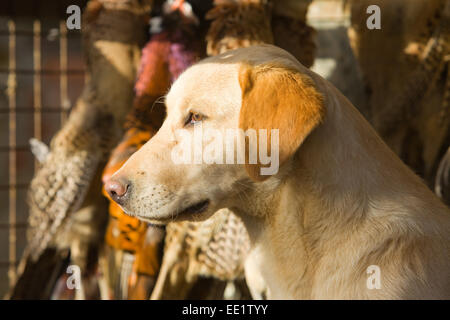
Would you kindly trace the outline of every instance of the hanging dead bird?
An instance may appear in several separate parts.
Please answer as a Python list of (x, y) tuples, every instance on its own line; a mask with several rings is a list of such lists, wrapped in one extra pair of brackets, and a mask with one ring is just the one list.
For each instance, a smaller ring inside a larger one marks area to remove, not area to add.
[[(227, 209), (222, 209), (212, 217), (202, 222), (177, 222), (169, 223), (166, 227), (167, 235), (165, 241), (163, 260), (159, 277), (150, 299), (179, 299), (192, 298), (191, 292), (200, 278), (218, 279), (222, 281), (224, 285), (228, 282), (239, 281), (236, 285), (242, 289), (230, 298), (251, 298), (245, 286), (244, 281), (244, 263), (250, 248), (249, 236), (242, 222), (234, 213)], [(218, 298), (223, 299), (225, 286), (217, 286), (218, 292), (209, 292), (203, 289), (203, 295), (196, 294), (195, 298)], [(212, 286), (211, 281), (205, 285)]]
[[(83, 274), (91, 273), (96, 260), (95, 255), (103, 235), (106, 216), (104, 208), (106, 203), (99, 193), (101, 189), (100, 169), (104, 166), (110, 151), (120, 138), (124, 119), (133, 97), (133, 80), (135, 76), (135, 59), (139, 54), (139, 48), (144, 38), (143, 28), (145, 11), (142, 5), (136, 1), (92, 0), (86, 9), (85, 14), (93, 19), (84, 20), (83, 33), (89, 80), (63, 128), (53, 137), (48, 153), (41, 158), (42, 163), (35, 174), (28, 191), (29, 215), (28, 242), (18, 269), (18, 280), (9, 295), (11, 299), (49, 299), (55, 283), (68, 262), (79, 265)], [(78, 297), (83, 298), (83, 290), (77, 290)], [(117, 19), (121, 19), (121, 23), (117, 24)]]
[[(186, 298), (200, 276), (212, 277), (216, 279), (228, 280), (243, 276), (243, 261), (248, 248), (248, 237), (237, 217), (228, 210), (223, 210), (223, 214), (210, 221), (199, 223), (173, 223), (168, 225), (162, 265), (163, 272), (158, 276), (156, 292), (152, 293), (152, 298)], [(185, 34), (179, 38), (173, 38), (168, 42), (163, 40), (175, 30), (165, 30), (163, 22), (162, 27), (152, 24), (160, 32), (152, 38), (143, 51), (141, 69), (136, 86), (136, 96), (134, 108), (129, 117), (126, 126), (128, 130), (121, 144), (116, 148), (104, 172), (104, 180), (108, 179), (125, 161), (159, 129), (164, 116), (164, 105), (158, 104), (157, 98), (166, 93), (171, 82), (189, 65), (196, 61), (186, 54), (194, 52), (199, 59), (205, 49), (195, 45), (195, 39), (203, 39), (197, 33)], [(136, 219), (124, 215), (114, 201), (110, 203), (110, 221), (106, 238), (109, 246), (115, 249), (109, 256), (108, 270), (111, 286), (115, 288), (115, 297), (141, 299), (146, 298), (151, 291), (153, 282), (151, 278), (160, 270), (148, 266), (159, 266), (157, 259), (157, 246), (153, 246), (153, 251), (148, 249), (146, 259), (141, 258), (143, 251), (140, 241), (146, 232), (154, 233), (155, 227), (139, 228), (143, 223)], [(177, 9), (187, 1), (170, 2)], [(223, 287), (218, 287), (221, 294), (223, 298)], [(186, 17), (180, 21), (190, 21)], [(203, 284), (210, 286), (211, 281)], [(174, 280), (175, 272), (179, 276)], [(147, 266), (148, 272), (142, 271)], [(180, 26), (178, 26), (177, 35), (180, 31)], [(181, 34), (186, 32), (181, 28)], [(195, 25), (196, 19), (192, 19)]]
[[(236, 283), (244, 297), (249, 297), (249, 293), (242, 284), (244, 263), (249, 247), (249, 239), (241, 221), (230, 211), (226, 209), (208, 221), (196, 223), (191, 222), (171, 223), (167, 225), (163, 260), (156, 286), (152, 294), (152, 299), (179, 299), (189, 297), (191, 289), (198, 283), (200, 277), (230, 281), (238, 280)], [(212, 22), (207, 36), (210, 53), (261, 43), (272, 43), (273, 39), (270, 27), (270, 7), (267, 1), (256, 1), (228, 2), (221, 1), (206, 15)], [(110, 170), (105, 171), (106, 177), (118, 169), (127, 158), (140, 147), (148, 136), (143, 139), (136, 139), (140, 127), (145, 128), (140, 132), (144, 137), (146, 130), (154, 131), (160, 124), (154, 125), (146, 129), (142, 120), (155, 122), (153, 118), (160, 119), (157, 115), (146, 114), (150, 104), (157, 100), (155, 94), (145, 103), (140, 104), (146, 109), (136, 105), (128, 128), (129, 133), (124, 137), (122, 150), (111, 158)], [(122, 219), (116, 215), (116, 219), (110, 221), (109, 236), (116, 227), (116, 240), (131, 233), (131, 230), (119, 227)], [(195, 297), (210, 297), (223, 298), (224, 288), (208, 282), (201, 284), (211, 286), (208, 294)], [(128, 273), (122, 272), (115, 272), (116, 283), (122, 284), (119, 296), (126, 297), (123, 293), (128, 290), (127, 281), (116, 280)], [(195, 9), (195, 2), (185, 1), (167, 1), (165, 6), (179, 9), (190, 3)], [(135, 88), (145, 88), (145, 81), (152, 82), (156, 72), (140, 77)], [(303, 15), (293, 18), (279, 16), (277, 21), (281, 23), (288, 21), (294, 25), (306, 16), (306, 9)], [(172, 55), (169, 66), (184, 65), (182, 55)], [(157, 20), (152, 23), (153, 30), (163, 30)], [(310, 60), (311, 51), (297, 50)], [(124, 253), (125, 241), (114, 247)], [(144, 59), (146, 54), (144, 49), (143, 60), (143, 68), (153, 65)], [(139, 257), (139, 249), (134, 249), (130, 254)], [(120, 264), (114, 269), (133, 269)], [(179, 12), (190, 12), (190, 9), (183, 9)], [(164, 79), (168, 78), (159, 72), (159, 76)], [(151, 70), (160, 70), (160, 68), (152, 66)], [(109, 239), (109, 245), (114, 246), (113, 241)], [(130, 261), (128, 251), (126, 261)], [(130, 279), (137, 278), (130, 275)], [(139, 298), (146, 297), (141, 294)], [(123, 256), (118, 260), (123, 261)], [(309, 44), (304, 48), (310, 48)], [(156, 104), (153, 108), (159, 108)]]
[(271, 25), (274, 38), (274, 44), (286, 50), (296, 57), (301, 63), (307, 67), (311, 67), (314, 62), (316, 51), (315, 37), (316, 33), (314, 29), (306, 23), (306, 18), (307, 12), (312, 0), (276, 0), (273, 5)]
[[(121, 142), (113, 152), (103, 174), (103, 181), (107, 181), (111, 175), (121, 167), (124, 162), (156, 133), (161, 125), (165, 116), (165, 107), (160, 98), (164, 96), (172, 82), (189, 66), (204, 56), (204, 47), (201, 40), (199, 21), (189, 3), (182, 1), (168, 1), (163, 4), (162, 15), (152, 19), (151, 25), (152, 37), (142, 51), (141, 62), (135, 87), (135, 97), (132, 110), (128, 116), (125, 126), (126, 132)], [(162, 252), (162, 245), (165, 233), (163, 229), (148, 225), (134, 217), (127, 216), (114, 201), (110, 201), (110, 217), (106, 235), (106, 242), (109, 248), (107, 255), (109, 262), (104, 265), (104, 269), (109, 273), (108, 280), (113, 292), (112, 297), (122, 299), (147, 299), (153, 289), (159, 270)]]
[[(249, 250), (249, 238), (241, 220), (228, 209), (223, 209), (204, 222), (185, 222), (169, 223), (166, 228), (167, 235), (165, 240), (164, 255), (160, 273), (154, 290), (150, 299), (181, 299), (192, 296), (195, 287), (200, 278), (219, 279), (227, 282), (238, 289), (228, 298), (251, 298), (244, 281), (244, 266)], [(274, 39), (271, 27), (271, 21), (276, 21), (278, 31), (287, 31), (287, 37), (304, 42), (296, 46), (282, 37), (278, 39), (279, 43), (291, 49), (308, 67), (312, 64), (315, 51), (315, 47), (313, 39), (314, 31), (303, 22), (306, 18), (306, 9), (310, 1), (300, 7), (296, 4), (293, 16), (288, 15), (285, 5), (280, 7), (276, 17), (271, 15), (271, 2), (264, 0), (219, 0), (214, 2), (214, 7), (206, 14), (206, 18), (212, 21), (206, 37), (208, 55), (213, 55), (241, 47), (264, 43), (273, 43)], [(206, 283), (213, 288), (218, 289), (216, 293), (210, 292), (206, 295), (195, 295), (195, 298), (224, 298), (224, 287)], [(263, 296), (262, 292), (253, 292), (258, 296)], [(294, 31), (295, 25), (301, 28)]]
[[(182, 298), (186, 296), (199, 277), (212, 277), (227, 281), (237, 280), (236, 285), (242, 279), (245, 260), (249, 250), (248, 235), (243, 227), (242, 223), (230, 210), (224, 209), (221, 213), (215, 215), (207, 221), (198, 223), (189, 222), (177, 223), (170, 223), (167, 227), (167, 234), (161, 273), (151, 299), (172, 298)], [(301, 1), (293, 4), (296, 10), (285, 9), (290, 7), (280, 1), (275, 3), (276, 15), (271, 15), (271, 2), (263, 0), (244, 0), (240, 1), (224, 0), (214, 1), (215, 7), (206, 14), (206, 18), (212, 21), (206, 37), (208, 55), (215, 55), (229, 50), (261, 43), (275, 43), (284, 47), (298, 57), (305, 65), (310, 66), (314, 61), (315, 47), (313, 39), (314, 30), (305, 24), (307, 7), (311, 1)], [(240, 286), (243, 296), (249, 297), (245, 287)], [(285, 39), (296, 39), (300, 44), (294, 44), (294, 40), (290, 41)], [(277, 33), (272, 32), (271, 27), (276, 28)], [(276, 36), (284, 31), (285, 36)]]
[[(353, 0), (349, 2), (351, 13), (351, 23), (349, 31), (349, 40), (359, 63), (368, 96), (368, 118), (375, 129), (394, 152), (415, 172), (422, 177), (430, 188), (434, 187), (438, 165), (448, 148), (450, 120), (450, 87), (449, 83), (450, 47), (450, 2), (446, 0), (419, 0), (409, 3), (401, 1), (389, 1)], [(382, 33), (375, 33), (366, 28), (367, 6), (377, 4), (382, 11)], [(392, 72), (392, 65), (396, 65), (396, 72)], [(386, 37), (386, 32), (392, 36)]]
[(211, 24), (206, 38), (208, 55), (216, 55), (232, 49), (264, 43), (274, 44), (286, 50), (296, 57), (301, 63), (308, 67), (313, 64), (316, 52), (315, 37), (315, 30), (306, 23), (307, 10), (312, 0), (278, 0), (274, 1), (266, 0), (216, 0), (214, 8), (206, 14), (206, 19), (211, 20)]
[(270, 24), (271, 10), (269, 0), (214, 0), (214, 8), (209, 11), (206, 15), (206, 19), (211, 20), (211, 24), (206, 38), (207, 44), (207, 55), (216, 55), (234, 49), (264, 43), (273, 44), (273, 35)]
[[(213, 279), (220, 279), (224, 285), (227, 281), (235, 281), (242, 282), (244, 275), (244, 264), (249, 248), (249, 238), (241, 220), (226, 208), (206, 221), (200, 222), (185, 222), (169, 223), (166, 228), (166, 236), (161, 271), (150, 299), (184, 299), (192, 295), (196, 285), (201, 278), (213, 280), (202, 284), (218, 292), (209, 292), (203, 289), (203, 294), (195, 295), (195, 298), (223, 298), (225, 286), (215, 285)], [(273, 43), (273, 38), (270, 26), (270, 9), (269, 2), (265, 0), (223, 1), (214, 1), (214, 6), (206, 15), (206, 19), (212, 20), (206, 37), (208, 55), (217, 54), (240, 47), (263, 43)], [(248, 291), (244, 284), (242, 292), (231, 298), (235, 298), (242, 294), (249, 299)]]

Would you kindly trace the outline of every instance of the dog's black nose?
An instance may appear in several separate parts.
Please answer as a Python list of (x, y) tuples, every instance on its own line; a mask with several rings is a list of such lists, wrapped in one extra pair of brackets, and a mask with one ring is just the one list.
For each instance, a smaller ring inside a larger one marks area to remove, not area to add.
[(128, 196), (129, 194), (130, 185), (129, 181), (119, 178), (115, 178), (117, 179), (109, 179), (105, 184), (105, 189), (112, 199), (119, 204), (122, 205)]

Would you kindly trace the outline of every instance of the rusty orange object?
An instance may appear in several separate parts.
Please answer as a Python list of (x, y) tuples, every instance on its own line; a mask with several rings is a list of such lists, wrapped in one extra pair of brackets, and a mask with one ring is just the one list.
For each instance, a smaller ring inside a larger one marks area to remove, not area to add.
[[(113, 151), (103, 172), (102, 179), (105, 183), (125, 163), (127, 159), (150, 139), (158, 130), (165, 116), (165, 109), (163, 105), (157, 103), (158, 98), (166, 93), (171, 81), (171, 77), (166, 60), (168, 42), (155, 39), (159, 41), (150, 41), (144, 49), (137, 82), (135, 86), (136, 94), (132, 110), (127, 117), (125, 127), (126, 131), (122, 140)], [(107, 245), (115, 249), (130, 252), (136, 256), (130, 281), (130, 285), (136, 282), (137, 274), (144, 274), (148, 276), (156, 276), (159, 270), (160, 260), (158, 247), (162, 244), (156, 244), (152, 247), (148, 247), (144, 243), (146, 233), (148, 228), (146, 223), (125, 214), (118, 204), (114, 202), (103, 187), (103, 193), (109, 200), (109, 213), (110, 217), (106, 231), (105, 240)]]
[[(134, 217), (129, 216), (125, 214), (118, 204), (111, 199), (103, 187), (103, 194), (110, 200), (109, 209), (110, 219), (106, 233), (106, 241), (108, 245), (118, 250), (123, 250), (135, 253), (142, 247), (147, 225), (143, 222)], [(104, 170), (103, 177), (103, 181), (108, 180), (123, 164), (129, 157), (133, 153), (139, 149), (145, 142), (149, 140), (151, 136), (150, 132), (144, 131), (135, 128), (131, 128), (125, 135), (123, 140), (114, 150), (107, 165)]]

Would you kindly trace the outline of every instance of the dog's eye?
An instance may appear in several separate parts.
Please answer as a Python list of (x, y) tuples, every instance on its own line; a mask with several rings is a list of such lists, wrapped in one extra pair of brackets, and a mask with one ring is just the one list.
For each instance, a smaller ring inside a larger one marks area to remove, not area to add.
[(191, 124), (195, 124), (201, 122), (204, 118), (205, 117), (201, 114), (194, 112), (190, 112), (188, 117), (185, 123), (185, 125)]

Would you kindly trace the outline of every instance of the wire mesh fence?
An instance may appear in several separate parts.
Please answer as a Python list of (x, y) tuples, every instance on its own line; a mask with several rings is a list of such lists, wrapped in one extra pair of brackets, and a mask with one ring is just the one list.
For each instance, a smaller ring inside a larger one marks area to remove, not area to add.
[(73, 3), (83, 8), (86, 1), (2, 0), (0, 6), (0, 191), (0, 274), (0, 295), (4, 294), (15, 279), (15, 268), (25, 246), (28, 209), (26, 203), (26, 191), (37, 164), (30, 150), (28, 140), (33, 137), (48, 144), (51, 138), (66, 120), (71, 108), (81, 91), (85, 80), (81, 46), (81, 35), (79, 30), (66, 30), (66, 8)]

